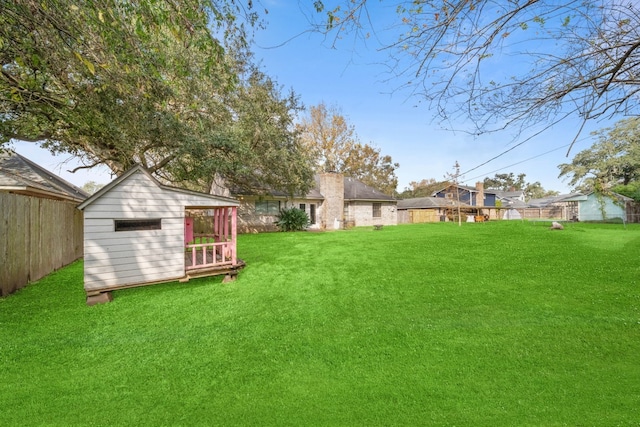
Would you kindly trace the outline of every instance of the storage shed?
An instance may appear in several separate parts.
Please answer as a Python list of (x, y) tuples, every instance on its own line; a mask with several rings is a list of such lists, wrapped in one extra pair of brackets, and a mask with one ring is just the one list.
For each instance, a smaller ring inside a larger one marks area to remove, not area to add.
[(196, 277), (225, 274), (231, 279), (244, 264), (236, 255), (236, 231), (238, 202), (234, 199), (206, 194), (172, 187), (161, 184), (139, 165), (126, 172), (77, 207), (84, 212), (84, 287), (89, 305), (111, 301), (111, 290)]

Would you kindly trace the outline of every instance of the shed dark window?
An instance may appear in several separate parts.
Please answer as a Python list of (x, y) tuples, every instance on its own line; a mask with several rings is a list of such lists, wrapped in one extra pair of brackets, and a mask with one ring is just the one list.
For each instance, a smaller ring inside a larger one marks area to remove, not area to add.
[(115, 231), (129, 231), (152, 230), (161, 230), (161, 219), (128, 219), (126, 220), (114, 220), (115, 224)]

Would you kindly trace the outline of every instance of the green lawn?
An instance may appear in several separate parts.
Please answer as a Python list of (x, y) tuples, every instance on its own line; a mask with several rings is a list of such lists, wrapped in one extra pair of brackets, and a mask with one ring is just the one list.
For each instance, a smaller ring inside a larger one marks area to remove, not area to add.
[(91, 307), (85, 305), (80, 261), (0, 301), (0, 426), (58, 425), (177, 425), (468, 426), (640, 426), (640, 226), (567, 224), (564, 231), (551, 231), (545, 223), (492, 222), (461, 225), (446, 223), (386, 227), (380, 231), (365, 228), (329, 233), (283, 233), (240, 236), (238, 254), (248, 263), (236, 282), (225, 284), (218, 278), (116, 291), (113, 303)]

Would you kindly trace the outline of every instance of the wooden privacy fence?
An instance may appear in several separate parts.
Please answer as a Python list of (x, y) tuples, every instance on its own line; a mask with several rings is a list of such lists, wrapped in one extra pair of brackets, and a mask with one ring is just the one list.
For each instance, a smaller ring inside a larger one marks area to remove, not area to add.
[(83, 213), (76, 209), (76, 203), (5, 193), (0, 193), (0, 296), (5, 296), (33, 281), (40, 279), (51, 272), (66, 265), (83, 256)]

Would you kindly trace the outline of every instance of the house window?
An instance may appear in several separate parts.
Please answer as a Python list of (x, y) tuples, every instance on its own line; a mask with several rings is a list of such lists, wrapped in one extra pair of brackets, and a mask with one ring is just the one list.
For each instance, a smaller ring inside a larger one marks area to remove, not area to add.
[(130, 231), (153, 230), (161, 230), (161, 219), (128, 219), (126, 220), (114, 220), (115, 232), (125, 231)]
[(261, 201), (255, 201), (255, 213), (259, 215), (278, 215), (280, 212), (280, 201), (272, 200), (265, 200)]
[(300, 204), (299, 205), (299, 209), (303, 211), (306, 211), (306, 204), (302, 203)]
[(381, 218), (382, 216), (382, 204), (380, 203), (373, 203), (373, 218)]

